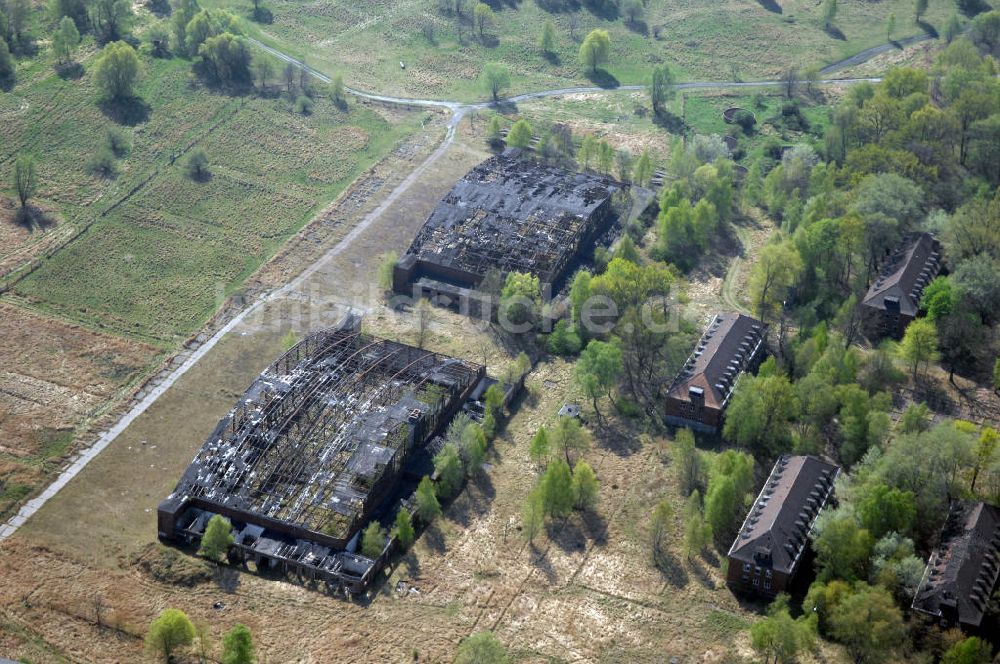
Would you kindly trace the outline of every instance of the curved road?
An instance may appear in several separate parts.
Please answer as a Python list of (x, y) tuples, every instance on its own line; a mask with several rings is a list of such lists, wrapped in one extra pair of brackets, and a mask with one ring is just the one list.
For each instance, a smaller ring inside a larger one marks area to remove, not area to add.
[[(13, 535), (19, 527), (57, 493), (227, 334), (250, 315), (268, 302), (290, 294), (329, 260), (341, 253), (383, 213), (385, 209), (405, 193), (421, 174), (441, 157), (453, 142), (458, 125), (468, 112), (491, 107), (493, 102), (469, 103), (454, 101), (385, 96), (346, 87), (351, 95), (378, 102), (449, 110), (451, 114), (446, 135), (441, 145), (393, 189), (384, 201), (362, 219), (341, 241), (289, 283), (263, 296), (238, 314), (189, 355), (183, 363), (168, 375), (140, 402), (131, 409), (90, 447), (81, 451), (70, 464), (40, 495), (24, 504), (16, 515), (0, 526), (0, 542)], [(568, 94), (645, 90), (646, 86), (629, 85), (615, 88), (573, 87), (532, 92), (501, 99), (500, 103), (515, 103)], [(776, 87), (786, 84), (782, 81), (691, 82), (675, 84), (676, 89), (698, 89)], [(320, 81), (332, 82), (328, 76), (300, 61), (257, 40), (250, 38), (250, 42), (279, 59), (302, 69)], [(863, 62), (896, 46), (892, 44), (886, 44), (862, 52), (820, 70), (824, 74)], [(814, 82), (820, 84), (849, 84), (863, 82), (879, 82), (881, 78), (824, 79)], [(930, 35), (919, 35), (897, 42), (907, 44), (927, 39)]]

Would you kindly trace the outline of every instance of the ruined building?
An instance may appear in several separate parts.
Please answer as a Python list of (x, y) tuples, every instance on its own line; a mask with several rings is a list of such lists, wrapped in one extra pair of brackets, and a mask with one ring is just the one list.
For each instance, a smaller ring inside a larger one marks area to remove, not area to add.
[(923, 290), (938, 274), (941, 268), (940, 243), (929, 233), (909, 234), (883, 266), (879, 275), (862, 301), (866, 334), (873, 339), (888, 337), (901, 338), (907, 326), (918, 314)]
[(818, 515), (833, 496), (834, 482), (839, 473), (838, 467), (811, 456), (782, 456), (775, 464), (765, 484), (753, 505), (728, 553), (727, 583), (736, 591), (770, 597), (786, 591), (800, 568), (803, 557), (807, 550), (809, 534)]
[(531, 273), (539, 278), (544, 291), (554, 292), (561, 287), (575, 261), (593, 249), (594, 240), (607, 230), (613, 220), (612, 196), (619, 189), (612, 180), (589, 174), (576, 173), (521, 157), (519, 149), (508, 149), (502, 154), (487, 159), (461, 178), (432, 212), (407, 252), (394, 267), (393, 288), (397, 293), (430, 298), (440, 304), (461, 307), (491, 271), (501, 280), (510, 272)]
[(669, 389), (666, 400), (666, 419), (669, 424), (686, 427), (709, 433), (717, 432), (722, 424), (724, 413), (739, 378), (744, 372), (755, 372), (766, 354), (766, 325), (758, 320), (738, 313), (721, 313), (716, 315), (705, 331), (698, 344)]
[(160, 539), (198, 544), (212, 515), (221, 514), (231, 521), (236, 540), (229, 557), (324, 582), (331, 588), (360, 593), (387, 559), (393, 540), (388, 540), (381, 556), (375, 561), (355, 553), (360, 531), (386, 509), (387, 499), (396, 492), (407, 459), (447, 425), (485, 381), (484, 367), (362, 333), (358, 318), (350, 318), (339, 326), (309, 335), (272, 364), (259, 376), (206, 440), (174, 490), (158, 507), (158, 528)]
[(912, 605), (914, 610), (939, 618), (942, 623), (976, 629), (981, 625), (987, 605), (997, 584), (1000, 567), (1000, 508), (981, 502), (955, 501), (952, 505), (937, 548), (931, 555)]

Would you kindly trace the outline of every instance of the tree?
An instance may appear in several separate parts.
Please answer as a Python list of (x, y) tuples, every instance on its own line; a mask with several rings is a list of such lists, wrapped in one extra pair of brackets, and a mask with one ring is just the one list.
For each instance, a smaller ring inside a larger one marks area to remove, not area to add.
[(992, 660), (992, 649), (989, 643), (977, 637), (969, 637), (953, 645), (945, 652), (941, 660), (941, 664), (989, 664)]
[(502, 125), (499, 114), (493, 113), (487, 123), (486, 138), (488, 144), (495, 149), (500, 149), (503, 145), (503, 139), (501, 131)]
[(915, 498), (913, 493), (879, 483), (864, 491), (864, 495), (858, 502), (856, 508), (861, 523), (877, 540), (892, 532), (907, 534), (911, 531), (916, 518)]
[(938, 359), (938, 344), (937, 333), (933, 322), (927, 319), (916, 319), (908, 325), (898, 349), (898, 355), (912, 370), (912, 379), (916, 381), (921, 365), (926, 365)]
[(652, 74), (652, 81), (649, 90), (650, 97), (654, 113), (658, 115), (663, 113), (665, 104), (673, 98), (676, 93), (674, 76), (668, 65), (664, 64), (654, 68)]
[(789, 380), (784, 375), (760, 376), (747, 376), (740, 379), (733, 394), (723, 429), (723, 437), (745, 448), (770, 454), (780, 453), (786, 449), (790, 440), (790, 422), (799, 413), (799, 400)]
[(200, 10), (197, 0), (179, 0), (173, 10), (171, 17), (171, 23), (173, 31), (176, 49), (180, 52), (187, 48), (187, 27), (189, 23)]
[(633, 159), (632, 154), (627, 150), (624, 149), (616, 151), (615, 157), (617, 174), (621, 182), (628, 183), (631, 177), (633, 168)]
[(730, 539), (735, 529), (734, 520), (742, 505), (740, 498), (736, 493), (735, 485), (731, 477), (725, 476), (715, 476), (710, 480), (704, 503), (704, 509), (705, 519), (718, 541), (724, 541)]
[(16, 80), (16, 71), (15, 64), (7, 43), (1, 34), (0, 37), (0, 89), (8, 89), (13, 86)]
[(64, 16), (61, 20), (52, 38), (53, 50), (59, 63), (63, 64), (71, 61), (78, 45), (80, 41), (80, 34), (74, 21), (69, 16)]
[(711, 528), (705, 521), (699, 492), (696, 490), (691, 493), (685, 505), (684, 519), (685, 533), (684, 543), (686, 555), (689, 559), (704, 550), (712, 538)]
[(478, 2), (474, 8), (473, 14), (474, 22), (477, 27), (481, 39), (485, 36), (485, 32), (486, 28), (492, 26), (495, 22), (495, 14), (490, 6), (483, 2)]
[(524, 119), (520, 119), (512, 125), (507, 136), (507, 145), (513, 147), (522, 148), (526, 148), (530, 147), (533, 136), (533, 129), (530, 123)]
[(753, 624), (750, 630), (752, 647), (764, 656), (766, 664), (770, 664), (772, 655), (775, 663), (795, 661), (796, 656), (801, 652), (810, 650), (814, 647), (816, 634), (816, 618), (807, 614), (796, 620), (791, 617), (788, 606), (788, 597), (782, 593), (769, 606), (766, 618)]
[(210, 174), (210, 165), (208, 156), (203, 148), (197, 147), (192, 150), (186, 162), (185, 170), (191, 179), (197, 181), (202, 181), (208, 178)]
[(455, 664), (504, 664), (507, 659), (506, 649), (502, 642), (489, 630), (472, 634), (461, 642), (458, 648)]
[(236, 624), (223, 638), (222, 664), (253, 664), (257, 659), (250, 630), (245, 625)]
[(648, 186), (653, 174), (653, 168), (652, 161), (648, 149), (644, 148), (636, 162), (633, 174), (633, 181), (640, 186)]
[(415, 494), (416, 514), (424, 524), (428, 524), (441, 514), (441, 507), (437, 497), (433, 483), (428, 476), (424, 476), (419, 483)]
[(886, 29), (887, 41), (893, 41), (892, 34), (895, 30), (895, 26), (896, 20), (894, 13), (890, 13), (888, 17), (886, 25)]
[(415, 534), (412, 522), (411, 516), (408, 510), (404, 507), (397, 512), (394, 525), (393, 534), (398, 541), (401, 548), (405, 550), (409, 548), (415, 539)]
[(550, 442), (546, 430), (544, 426), (540, 426), (538, 430), (532, 439), (529, 448), (529, 456), (536, 465), (541, 466), (545, 464), (550, 454)]
[(975, 448), (975, 463), (970, 484), (970, 492), (975, 494), (976, 483), (981, 472), (993, 465), (995, 458), (995, 454), (1000, 444), (1000, 434), (993, 428), (988, 426), (984, 426), (981, 432)]
[(609, 57), (611, 44), (609, 35), (607, 30), (599, 29), (594, 29), (587, 36), (581, 45), (579, 53), (580, 63), (590, 68), (592, 73), (596, 74), (598, 66), (606, 63)]
[(165, 661), (169, 662), (173, 653), (179, 648), (191, 645), (196, 635), (196, 629), (186, 614), (181, 610), (168, 608), (161, 613), (151, 624), (146, 637), (146, 646), (152, 653), (162, 653)]
[(538, 276), (528, 273), (512, 272), (508, 274), (500, 295), (499, 312), (499, 319), (502, 324), (508, 324), (518, 329), (511, 329), (512, 332), (526, 332), (525, 326), (529, 329), (536, 319), (541, 303), (541, 284)]
[[(198, 54), (202, 59), (202, 67), (211, 80), (219, 84), (240, 86), (252, 83), (250, 68), (251, 60), (251, 55), (243, 39), (227, 32), (209, 37), (202, 42), (198, 50)], [(308, 114), (305, 104), (297, 104), (299, 112), (303, 114)], [(311, 108), (312, 100), (306, 97), (309, 109)]]
[(822, 8), (823, 22), (824, 29), (829, 30), (832, 28), (837, 14), (838, 7), (837, 0), (824, 0), (823, 6)]
[(790, 241), (766, 245), (761, 251), (759, 259), (752, 269), (750, 283), (750, 298), (754, 305), (755, 312), (765, 320), (774, 320), (780, 315), (784, 302), (803, 269), (803, 263), (799, 253)]
[(654, 508), (651, 521), (651, 545), (653, 564), (660, 568), (664, 568), (669, 545), (669, 540), (673, 527), (674, 511), (669, 501), (665, 497)]
[(567, 463), (572, 463), (571, 452), (579, 454), (590, 448), (590, 436), (577, 418), (565, 416), (559, 418), (551, 437), (553, 448), (563, 453)]
[(816, 565), (821, 579), (826, 580), (840, 579), (850, 581), (867, 577), (867, 570), (875, 540), (868, 531), (860, 526), (852, 517), (838, 513), (832, 513), (821, 520), (817, 528), (819, 532), (812, 543), (816, 553)]
[(540, 533), (544, 523), (544, 507), (540, 489), (536, 489), (529, 494), (522, 508), (522, 533), (529, 543), (533, 543), (536, 536)]
[(555, 46), (555, 29), (551, 19), (546, 19), (541, 32), (539, 43), (542, 52), (546, 54), (550, 54), (554, 52)]
[(860, 585), (857, 591), (840, 601), (832, 611), (829, 618), (832, 637), (845, 645), (856, 663), (889, 661), (890, 655), (900, 647), (906, 638), (906, 629), (900, 612), (888, 591), (882, 588)]
[(15, 164), (13, 175), (13, 185), (18, 197), (22, 211), (26, 211), (28, 202), (35, 192), (37, 187), (36, 163), (34, 157), (28, 154), (22, 154), (17, 157)]
[(215, 513), (209, 520), (204, 533), (199, 550), (199, 554), (213, 561), (218, 562), (227, 556), (229, 549), (235, 541), (232, 532), (232, 526), (228, 519)]
[(599, 482), (591, 466), (581, 459), (572, 470), (572, 484), (576, 510), (589, 511), (596, 506), (599, 495)]
[(413, 307), (413, 318), (415, 329), (417, 347), (423, 349), (425, 345), (428, 334), (433, 312), (431, 302), (422, 296)]
[(87, 4), (85, 0), (50, 0), (48, 7), (49, 13), (49, 17), (54, 21), (59, 21), (64, 16), (69, 17), (73, 20), (78, 31), (84, 31), (90, 26), (90, 19)]
[(575, 500), (572, 476), (569, 465), (561, 459), (556, 459), (549, 464), (541, 479), (539, 486), (540, 494), (545, 514), (558, 518), (565, 518), (572, 512)]
[(693, 432), (689, 429), (685, 428), (679, 430), (676, 435), (674, 445), (676, 452), (676, 463), (678, 475), (678, 486), (682, 495), (687, 495), (703, 485), (704, 473), (702, 458), (696, 447)]
[(131, 4), (126, 0), (94, 0), (92, 7), (93, 22), (99, 41), (106, 43), (123, 39), (134, 16)]
[(591, 400), (599, 421), (604, 420), (598, 404), (599, 397), (607, 396), (613, 401), (612, 393), (624, 371), (622, 351), (616, 344), (595, 340), (590, 341), (574, 367), (574, 377), (577, 384)]
[(339, 109), (343, 110), (347, 109), (345, 92), (346, 90), (342, 74), (336, 74), (333, 79), (330, 86), (330, 94), (331, 100)]
[(372, 521), (365, 529), (362, 534), (360, 551), (361, 555), (374, 560), (380, 557), (386, 545), (387, 534), (384, 528), (376, 521)]
[(943, 31), (943, 35), (946, 43), (950, 44), (961, 34), (962, 30), (961, 21), (957, 14), (952, 14), (948, 20)]
[(915, 20), (918, 24), (921, 21), (928, 8), (929, 0), (915, 0), (914, 10)]
[(238, 35), (242, 33), (239, 19), (229, 11), (212, 9), (202, 9), (193, 16), (185, 28), (186, 36), (185, 46), (190, 56), (198, 55), (201, 45), (210, 38), (224, 34)]
[(140, 72), (140, 64), (137, 54), (131, 45), (122, 41), (115, 41), (106, 45), (96, 63), (95, 70), (95, 80), (105, 97), (113, 101), (122, 101), (133, 97), (135, 88)]
[(508, 71), (504, 66), (497, 63), (488, 63), (483, 68), (480, 78), (480, 83), (491, 96), (494, 101), (498, 101), (500, 93), (509, 87), (511, 83), (510, 75)]
[(455, 495), (461, 486), (464, 476), (464, 471), (457, 447), (453, 444), (447, 444), (434, 456), (434, 465), (438, 478), (439, 495), (445, 498), (449, 498)]

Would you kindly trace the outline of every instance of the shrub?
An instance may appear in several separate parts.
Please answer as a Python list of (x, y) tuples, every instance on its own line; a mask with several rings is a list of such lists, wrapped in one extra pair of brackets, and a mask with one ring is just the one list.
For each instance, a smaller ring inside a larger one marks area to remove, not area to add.
[(309, 97), (305, 95), (299, 95), (295, 102), (295, 111), (302, 115), (310, 115), (313, 110), (313, 100)]
[(110, 179), (117, 177), (119, 171), (115, 156), (111, 150), (107, 147), (103, 147), (91, 158), (87, 165), (87, 170), (95, 176)]
[(210, 175), (210, 166), (208, 157), (206, 152), (200, 148), (196, 148), (191, 153), (186, 163), (186, 170), (189, 176), (194, 180), (199, 181), (207, 179)]

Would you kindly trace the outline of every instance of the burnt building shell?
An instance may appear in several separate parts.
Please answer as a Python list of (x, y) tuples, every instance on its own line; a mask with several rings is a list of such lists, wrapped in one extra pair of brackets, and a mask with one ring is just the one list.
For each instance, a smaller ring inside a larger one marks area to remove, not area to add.
[(725, 411), (738, 381), (743, 372), (755, 373), (766, 354), (767, 326), (761, 321), (739, 313), (719, 313), (710, 322), (695, 348), (669, 388), (666, 399), (666, 417), (668, 424), (682, 426), (709, 433), (715, 433), (722, 424)]
[(924, 289), (941, 271), (942, 263), (940, 242), (929, 233), (913, 233), (907, 235), (887, 260), (862, 301), (866, 332), (871, 338), (888, 337), (900, 338), (910, 322), (917, 317)]
[(839, 473), (837, 466), (811, 456), (782, 456), (777, 461), (742, 525), (740, 530), (727, 555), (729, 562), (726, 582), (736, 591), (772, 597), (787, 589), (798, 572), (807, 549), (809, 536), (816, 519), (822, 510), (833, 498), (835, 481)]
[(572, 172), (523, 157), (519, 149), (509, 149), (478, 165), (461, 178), (434, 209), (394, 271), (393, 286), (396, 291), (409, 294), (414, 285), (430, 294), (442, 293), (457, 296), (479, 286), (488, 272), (495, 271), (502, 276), (514, 272), (531, 273), (543, 283), (558, 288), (576, 258), (589, 248), (613, 220), (612, 196), (620, 187), (610, 179), (590, 174)]
[(309, 335), (263, 371), (203, 444), (173, 492), (158, 507), (158, 531), (161, 539), (198, 542), (211, 515), (220, 514), (231, 520), (236, 536), (235, 551), (245, 559), (263, 560), (357, 590), (377, 563), (352, 553), (357, 534), (384, 504), (396, 487), (408, 457), (440, 431), (465, 404), (485, 375), (484, 367), (360, 332), (360, 320), (352, 318), (339, 326)]
[(939, 546), (932, 552), (912, 605), (913, 610), (936, 617), (946, 624), (975, 628), (980, 626), (1000, 574), (1000, 508), (982, 502), (954, 501), (951, 506), (948, 517), (942, 531)]

